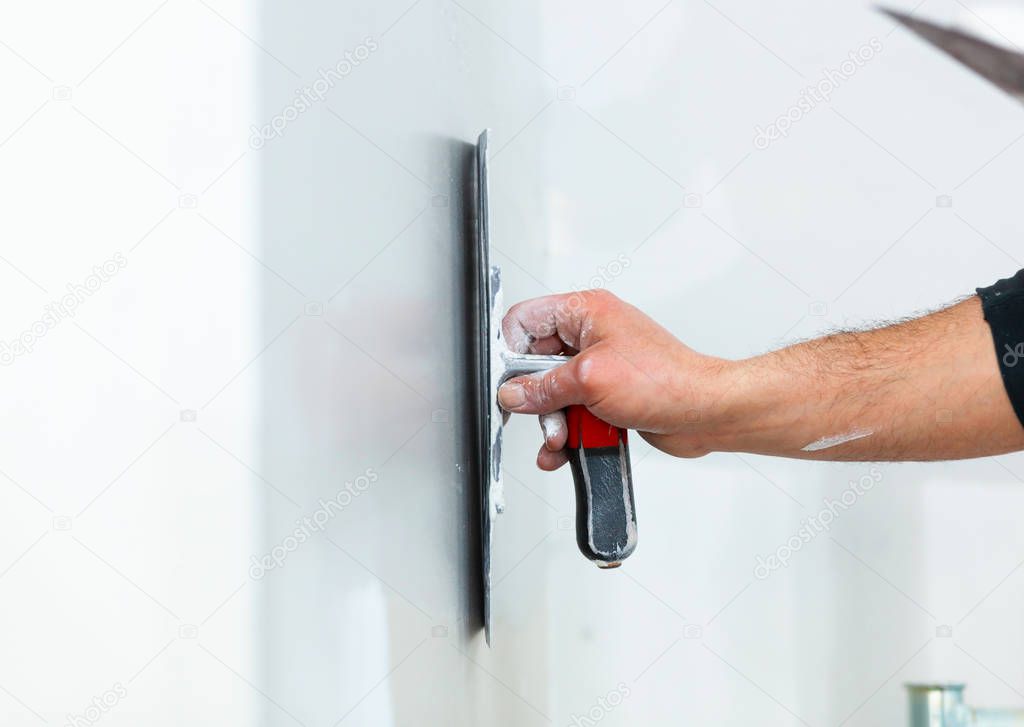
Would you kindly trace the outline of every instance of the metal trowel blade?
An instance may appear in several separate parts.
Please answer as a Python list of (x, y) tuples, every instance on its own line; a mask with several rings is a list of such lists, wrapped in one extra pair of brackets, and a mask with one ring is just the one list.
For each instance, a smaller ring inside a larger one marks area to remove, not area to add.
[(491, 543), (495, 517), (504, 510), (501, 470), (501, 452), (504, 415), (497, 402), (497, 390), (503, 371), (501, 353), (504, 348), (501, 331), (502, 307), (500, 269), (490, 264), (489, 193), (488, 164), (489, 130), (485, 129), (479, 136), (476, 151), (477, 189), (476, 201), (477, 263), (477, 293), (475, 302), (480, 340), (478, 351), (478, 428), (481, 466), (479, 476), (481, 491), (481, 507), (483, 618), (486, 641), (491, 645)]

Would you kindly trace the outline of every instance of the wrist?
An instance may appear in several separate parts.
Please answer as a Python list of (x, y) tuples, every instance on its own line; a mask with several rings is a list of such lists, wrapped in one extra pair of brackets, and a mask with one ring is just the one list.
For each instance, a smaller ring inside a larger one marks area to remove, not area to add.
[(795, 382), (789, 381), (771, 354), (735, 361), (717, 360), (709, 377), (700, 416), (700, 446), (710, 451), (739, 451), (769, 453), (776, 448), (771, 441), (773, 432), (786, 431), (793, 423), (786, 420), (792, 416), (793, 407), (785, 405)]
[(745, 392), (750, 371), (746, 361), (735, 361), (702, 355), (697, 367), (692, 360), (679, 367), (680, 379), (679, 385), (680, 397), (673, 406), (675, 423), (674, 432), (686, 448), (698, 453), (735, 450), (735, 441), (746, 419), (745, 411), (748, 407)]

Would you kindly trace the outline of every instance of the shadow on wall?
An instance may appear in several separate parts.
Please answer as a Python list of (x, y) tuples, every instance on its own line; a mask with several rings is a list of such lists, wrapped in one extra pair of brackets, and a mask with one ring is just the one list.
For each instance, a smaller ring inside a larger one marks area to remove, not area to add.
[[(315, 4), (297, 24), (295, 9), (268, 2), (263, 9), (257, 113), (272, 129), (264, 134), (256, 123), (252, 156), (259, 167), (259, 258), (265, 262), (260, 336), (270, 345), (257, 362), (261, 403), (256, 429), (262, 457), (256, 468), (272, 483), (262, 500), (263, 526), (256, 552), (266, 553), (288, 540), (287, 560), (259, 579), (260, 629), (256, 650), (264, 723), (347, 724), (440, 723), (487, 707), (470, 693), (475, 682), (489, 679), (456, 651), (475, 652), (482, 642), (479, 490), (474, 430), (468, 275), (475, 275), (466, 256), (473, 243), (474, 145), (453, 137), (478, 125), (466, 119), (469, 100), (458, 107), (442, 96), (421, 118), (403, 112), (390, 65), (408, 63), (407, 48), (380, 50), (373, 69), (356, 74), (307, 110), (284, 113), (330, 58), (367, 42), (379, 20), (399, 13), (369, 7), (358, 19), (354, 9)], [(426, 4), (404, 21), (435, 45), (448, 43), (444, 14)], [(439, 60), (439, 84), (457, 63)], [(297, 529), (308, 531), (297, 544), (289, 539)], [(453, 130), (453, 136), (428, 133), (429, 129)]]

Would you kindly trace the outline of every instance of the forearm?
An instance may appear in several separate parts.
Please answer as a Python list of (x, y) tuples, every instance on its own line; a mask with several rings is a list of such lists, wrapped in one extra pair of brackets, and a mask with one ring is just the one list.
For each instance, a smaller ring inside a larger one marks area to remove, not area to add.
[(721, 393), (711, 410), (711, 420), (705, 431), (708, 449), (829, 460), (922, 460), (953, 459), (997, 454), (1024, 448), (1024, 430), (1013, 411), (1002, 382), (988, 325), (983, 318), (979, 299), (973, 297), (944, 310), (912, 321), (870, 331), (839, 333), (726, 366), (723, 372)]
[[(931, 315), (875, 330), (834, 334), (735, 363), (701, 354), (686, 346), (638, 310), (604, 291), (548, 296), (516, 304), (503, 321), (504, 334), (516, 350), (544, 354), (579, 351), (568, 362), (552, 370), (511, 380), (500, 387), (499, 402), (510, 412), (555, 415), (567, 406), (581, 404), (609, 424), (634, 430), (657, 448), (674, 455), (693, 458), (714, 451), (736, 451), (811, 459), (850, 460), (932, 460), (977, 457), (1024, 449), (1024, 368), (1016, 369), (1016, 355), (1024, 365), (1024, 272), (980, 291), (986, 306), (975, 296)], [(548, 470), (565, 462), (566, 428), (549, 426), (537, 463)], [(1022, 417), (1015, 413), (1008, 387)]]

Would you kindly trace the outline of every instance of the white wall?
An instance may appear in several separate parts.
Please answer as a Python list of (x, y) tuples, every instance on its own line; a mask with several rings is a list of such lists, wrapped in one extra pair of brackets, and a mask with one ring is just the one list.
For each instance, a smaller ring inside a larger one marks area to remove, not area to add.
[[(0, 133), (1, 338), (9, 342), (46, 315), (46, 308), (119, 254), (125, 264), (93, 293), (83, 293), (76, 314), (39, 328), (33, 348), (0, 369), (4, 415), (0, 431), (0, 722), (6, 725), (64, 724), (70, 715), (107, 724), (246, 724), (257, 714), (252, 690), (239, 676), (252, 677), (255, 638), (253, 609), (256, 593), (244, 573), (257, 520), (255, 495), (266, 485), (242, 463), (254, 461), (255, 388), (245, 375), (233, 378), (265, 345), (255, 310), (265, 272), (244, 249), (257, 250), (251, 214), (255, 167), (242, 160), (255, 80), (251, 44), (215, 13), (252, 25), (243, 3), (172, 2), (129, 2), (6, 4), (0, 9), (0, 72), (4, 85)], [(87, 711), (95, 699), (117, 702), (103, 712)]]
[[(0, 124), (0, 340), (12, 341), (102, 263), (121, 252), (126, 264), (0, 372), (7, 410), (0, 433), (0, 718), (4, 724), (62, 723), (118, 684), (125, 688), (101, 724), (567, 724), (594, 709), (604, 724), (902, 724), (905, 681), (963, 680), (978, 704), (1024, 704), (1020, 507), (1020, 456), (942, 465), (878, 466), (879, 482), (779, 571), (758, 579), (753, 568), (871, 466), (802, 463), (731, 454), (677, 462), (632, 439), (641, 546), (622, 570), (600, 573), (578, 555), (568, 523), (573, 507), (569, 475), (536, 472), (537, 425), (514, 420), (506, 449), (508, 505), (495, 537), (494, 649), (483, 646), (474, 614), (460, 261), (466, 239), (466, 142), (492, 126), (494, 240), (510, 300), (588, 285), (595, 275), (703, 352), (740, 357), (825, 330), (927, 310), (1024, 267), (1018, 207), (1021, 108), (861, 3), (654, 2), (550, 5), (451, 1), (287, 5), (172, 0), (161, 3), (60, 4), (0, 7), (0, 68), (6, 84)], [(755, 146), (755, 132), (789, 111), (805, 88), (874, 38), (882, 49), (766, 150)], [(926, 0), (919, 14), (1019, 40), (1024, 21), (1002, 5)], [(266, 575), (249, 566), (368, 470), (377, 479)], [(286, 114), (300, 90), (371, 38), (375, 49), (264, 145), (251, 143), (251, 130)], [(598, 703), (623, 686), (630, 695), (607, 713)], [(936, 433), (947, 415), (936, 391)], [(622, 275), (607, 275), (609, 262), (626, 260)]]

